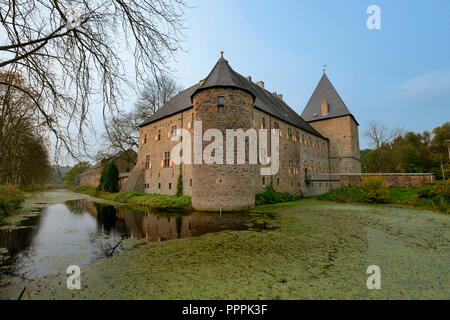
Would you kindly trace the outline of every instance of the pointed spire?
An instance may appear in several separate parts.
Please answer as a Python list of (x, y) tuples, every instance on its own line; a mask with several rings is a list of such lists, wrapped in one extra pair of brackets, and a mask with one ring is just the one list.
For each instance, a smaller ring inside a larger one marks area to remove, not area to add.
[(229, 65), (227, 60), (223, 56), (223, 51), (221, 51), (221, 56), (207, 77), (200, 83), (200, 87), (191, 95), (191, 100), (195, 94), (202, 90), (214, 87), (223, 87), (238, 88), (248, 92), (252, 95), (253, 99), (257, 98), (256, 97), (251, 86), (251, 82), (233, 70)]
[[(322, 76), (309, 101), (301, 114), (302, 118), (308, 122), (313, 121), (332, 118), (348, 115), (353, 116), (341, 98), (326, 74), (326, 65), (324, 65)], [(325, 101), (327, 108), (327, 112), (323, 115), (321, 106)]]

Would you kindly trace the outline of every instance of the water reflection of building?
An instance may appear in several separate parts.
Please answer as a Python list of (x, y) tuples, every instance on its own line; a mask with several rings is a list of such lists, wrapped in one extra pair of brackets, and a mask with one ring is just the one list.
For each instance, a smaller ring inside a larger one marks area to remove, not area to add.
[(107, 233), (113, 228), (125, 235), (129, 235), (137, 239), (146, 238), (152, 241), (160, 241), (197, 236), (207, 233), (233, 229), (234, 230), (245, 229), (244, 223), (249, 217), (241, 214), (232, 215), (228, 214), (223, 219), (219, 219), (217, 214), (211, 214), (195, 213), (187, 215), (174, 214), (170, 216), (153, 212), (146, 212), (129, 209), (119, 208), (109, 205), (95, 203), (84, 200), (78, 200), (74, 201), (70, 201), (70, 207), (75, 207), (82, 211), (89, 213), (97, 219)]

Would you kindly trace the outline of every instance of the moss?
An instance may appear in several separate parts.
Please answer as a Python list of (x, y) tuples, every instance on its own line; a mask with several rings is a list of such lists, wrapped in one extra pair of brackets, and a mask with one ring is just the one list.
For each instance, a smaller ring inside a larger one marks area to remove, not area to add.
[[(158, 243), (138, 242), (133, 249), (82, 268), (82, 290), (66, 290), (66, 274), (39, 279), (30, 283), (32, 299), (250, 299), (446, 299), (450, 288), (447, 251), (450, 244), (450, 221), (448, 215), (439, 215), (430, 211), (401, 208), (386, 204), (335, 203), (308, 199), (297, 202), (259, 206), (254, 211), (266, 213), (260, 218), (277, 225), (278, 229), (266, 231), (225, 231), (194, 238), (187, 238)], [(382, 290), (367, 290), (367, 267), (374, 264), (380, 266), (382, 274)], [(0, 298), (16, 299), (24, 285), (19, 283), (0, 288)]]

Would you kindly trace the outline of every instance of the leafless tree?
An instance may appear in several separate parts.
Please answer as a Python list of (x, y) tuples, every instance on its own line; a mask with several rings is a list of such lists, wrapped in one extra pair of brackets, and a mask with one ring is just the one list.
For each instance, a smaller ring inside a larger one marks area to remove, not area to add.
[(370, 121), (368, 127), (367, 131), (366, 129), (365, 135), (369, 138), (371, 146), (375, 149), (378, 166), (379, 169), (382, 173), (386, 167), (384, 156), (384, 149), (388, 147), (390, 142), (403, 132), (399, 129), (390, 131), (382, 124), (378, 123), (374, 121)]
[[(1, 80), (0, 84), (12, 86), (29, 96), (35, 108), (43, 116), (44, 123), (56, 139), (55, 149), (60, 150), (63, 146), (74, 157), (78, 151), (87, 151), (88, 142), (85, 132), (95, 132), (91, 119), (93, 106), (102, 105), (104, 120), (120, 113), (122, 90), (131, 84), (141, 83), (151, 75), (155, 76), (166, 73), (168, 61), (179, 48), (182, 40), (182, 19), (187, 5), (181, 0), (0, 0), (0, 22), (3, 28), (0, 32), (7, 36), (0, 39), (0, 71), (23, 74), (26, 85), (20, 86)], [(125, 60), (130, 60), (134, 66), (134, 72), (127, 71)], [(128, 59), (123, 59), (122, 52), (130, 52)], [(130, 79), (128, 73), (135, 74)], [(33, 88), (33, 93), (26, 89)]]
[(165, 75), (151, 80), (147, 80), (144, 86), (139, 92), (138, 98), (132, 111), (121, 115), (112, 117), (107, 124), (108, 131), (103, 135), (109, 147), (108, 151), (104, 150), (100, 153), (103, 155), (111, 155), (119, 151), (125, 151), (129, 149), (133, 149), (137, 150), (139, 133), (138, 126), (146, 120), (181, 90), (181, 86), (173, 79)]
[[(16, 89), (16, 87), (26, 88), (23, 86), (23, 79), (20, 75), (13, 73), (0, 73), (0, 80), (11, 85), (4, 85), (0, 84), (0, 183), (11, 183), (25, 185), (43, 183), (47, 177), (50, 167), (46, 141), (42, 128), (40, 114), (33, 106), (33, 101), (28, 94), (21, 90)], [(33, 92), (32, 88), (27, 88), (27, 92)]]

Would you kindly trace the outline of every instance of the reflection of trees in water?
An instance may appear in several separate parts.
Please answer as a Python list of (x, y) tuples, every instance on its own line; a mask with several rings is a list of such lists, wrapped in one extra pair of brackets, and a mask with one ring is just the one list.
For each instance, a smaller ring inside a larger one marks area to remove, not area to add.
[(105, 205), (97, 204), (96, 202), (95, 206), (97, 210), (97, 221), (101, 224), (108, 235), (115, 227), (116, 225), (116, 208), (113, 206), (109, 205)]
[(19, 265), (21, 267), (25, 260), (30, 262), (35, 253), (32, 244), (33, 240), (39, 229), (40, 223), (41, 225), (42, 210), (39, 210), (34, 213), (40, 213), (35, 216), (31, 216), (20, 223), (20, 226), (30, 226), (25, 228), (12, 229), (8, 230), (0, 230), (0, 248), (7, 248), (9, 253), (5, 254), (10, 257), (4, 260), (0, 259), (0, 266), (9, 268), (0, 268), (0, 279), (4, 276), (18, 276), (24, 279), (26, 275), (18, 274)]
[(71, 213), (77, 214), (82, 214), (86, 212), (86, 211), (80, 200), (69, 200), (64, 202), (65, 205)]

